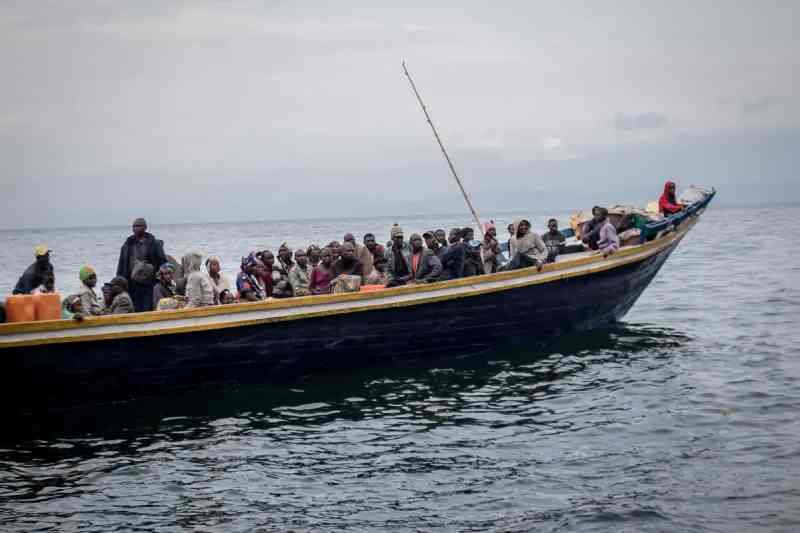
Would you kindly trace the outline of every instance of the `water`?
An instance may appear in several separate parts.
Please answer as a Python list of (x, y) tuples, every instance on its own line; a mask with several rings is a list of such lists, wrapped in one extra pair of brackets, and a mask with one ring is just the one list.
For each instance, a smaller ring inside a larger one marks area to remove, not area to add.
[[(799, 269), (781, 229), (793, 227), (800, 209), (722, 209), (712, 205), (621, 325), (608, 330), (562, 339), (545, 346), (473, 357), (450, 357), (411, 367), (396, 366), (308, 378), (278, 388), (258, 387), (205, 391), (6, 421), (0, 444), (0, 516), (3, 531), (431, 531), (797, 531), (800, 526), (800, 336), (797, 332)], [(85, 250), (120, 241), (120, 229), (2, 234), (5, 265), (10, 248), (30, 248), (45, 236), (66, 265), (71, 247)], [(229, 262), (242, 252), (223, 244), (227, 227), (244, 242), (255, 241), (267, 224), (158, 227), (157, 234), (169, 242), (185, 244), (196, 231)], [(351, 230), (388, 228), (386, 220), (364, 220), (306, 226), (282, 226), (324, 241)], [(408, 231), (458, 222), (442, 219), (400, 221)], [(284, 238), (278, 231), (258, 242), (273, 246)], [(98, 261), (102, 279), (110, 268)]]

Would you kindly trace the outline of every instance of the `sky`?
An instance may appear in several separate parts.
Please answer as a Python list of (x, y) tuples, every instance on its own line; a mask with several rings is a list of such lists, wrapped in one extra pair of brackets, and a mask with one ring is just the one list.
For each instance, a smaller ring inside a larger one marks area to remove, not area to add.
[(800, 43), (795, 26), (800, 17), (799, 2), (642, 2), (415, 2), (389, 7), (380, 2), (81, 1), (2, 0), (0, 10), (0, 228), (126, 224), (138, 215), (163, 223), (457, 212), (466, 208), (400, 65), (405, 60), (461, 177), (479, 211), (582, 207), (607, 203), (643, 203), (658, 197), (664, 180), (718, 187), (720, 204), (800, 202), (800, 98)]

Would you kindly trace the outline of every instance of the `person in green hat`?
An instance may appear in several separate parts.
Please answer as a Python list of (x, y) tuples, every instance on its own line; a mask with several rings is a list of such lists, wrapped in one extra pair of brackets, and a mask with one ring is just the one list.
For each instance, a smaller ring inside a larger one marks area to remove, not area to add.
[(50, 261), (50, 248), (43, 244), (36, 247), (35, 252), (35, 262), (28, 267), (20, 277), (13, 291), (14, 295), (23, 294), (30, 294), (38, 287), (44, 284), (45, 280), (53, 276), (53, 267)]
[(97, 295), (94, 290), (97, 283), (97, 276), (95, 270), (90, 265), (84, 265), (79, 271), (79, 278), (81, 282), (81, 287), (77, 295), (80, 298), (82, 313), (95, 316), (103, 314), (103, 308)]

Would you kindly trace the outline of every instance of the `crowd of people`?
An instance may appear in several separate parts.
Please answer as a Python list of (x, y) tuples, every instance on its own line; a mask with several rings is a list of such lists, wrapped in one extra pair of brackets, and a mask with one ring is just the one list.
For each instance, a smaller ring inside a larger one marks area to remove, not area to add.
[[(608, 255), (614, 253), (620, 245), (616, 227), (609, 220), (607, 208), (594, 207), (591, 218), (582, 229), (580, 242), (568, 245), (556, 219), (550, 219), (544, 234), (535, 233), (529, 220), (520, 219), (507, 226), (508, 238), (501, 244), (494, 221), (482, 224), (482, 240), (476, 240), (473, 228), (453, 228), (447, 233), (442, 229), (411, 234), (407, 240), (403, 229), (397, 223), (391, 227), (386, 245), (379, 244), (374, 234), (366, 233), (359, 244), (352, 233), (345, 234), (341, 242), (333, 241), (323, 247), (315, 244), (294, 251), (283, 243), (274, 255), (270, 250), (253, 251), (241, 259), (240, 271), (233, 282), (223, 274), (221, 260), (215, 256), (205, 258), (195, 251), (184, 255), (180, 262), (165, 253), (163, 242), (148, 232), (146, 220), (139, 218), (132, 223), (132, 233), (121, 247), (116, 275), (97, 292), (98, 278), (95, 270), (88, 264), (79, 269), (80, 291), (63, 299), (63, 317), (79, 319), (89, 316), (199, 307), (243, 302), (357, 291), (364, 286), (394, 287), (430, 283), (528, 267), (540, 268), (560, 255), (590, 249)], [(55, 279), (48, 246), (42, 245), (35, 249), (36, 260), (19, 278), (13, 294), (25, 294), (55, 292)], [(675, 184), (668, 181), (659, 204), (663, 214), (671, 214), (684, 207), (675, 200)]]

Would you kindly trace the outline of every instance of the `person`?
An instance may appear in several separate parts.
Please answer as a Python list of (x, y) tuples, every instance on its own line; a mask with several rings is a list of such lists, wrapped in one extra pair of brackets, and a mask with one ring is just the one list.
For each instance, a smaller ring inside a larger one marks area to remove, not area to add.
[(411, 235), (408, 247), (401, 242), (394, 240), (387, 259), (387, 276), (386, 287), (392, 287), (417, 283), (428, 283), (438, 281), (442, 268), (441, 263), (432, 251), (423, 247), (423, 238), (417, 233)]
[(465, 244), (465, 255), (462, 272), (462, 277), (469, 277), (483, 275), (485, 272), (483, 261), (481, 257), (481, 241), (475, 240), (473, 239)]
[(221, 292), (219, 296), (220, 300), (220, 304), (225, 305), (236, 303), (236, 298), (231, 290), (226, 289)]
[(236, 281), (236, 285), (240, 300), (245, 301), (257, 301), (266, 298), (266, 289), (264, 284), (263, 277), (268, 274), (262, 261), (256, 258), (256, 252), (251, 252), (248, 256), (242, 258), (241, 271), (238, 275)]
[(341, 254), (341, 244), (337, 241), (331, 241), (328, 245), (328, 247), (331, 251), (333, 261), (338, 260)]
[(319, 246), (315, 244), (312, 244), (307, 247), (306, 253), (308, 260), (309, 265), (312, 269), (319, 263), (320, 259), (320, 253), (321, 251)]
[(42, 294), (55, 293), (55, 277), (53, 271), (46, 273), (41, 285), (35, 288), (30, 294)]
[(309, 286), (310, 280), (311, 270), (308, 263), (308, 258), (306, 254), (302, 249), (295, 250), (295, 264), (289, 272), (289, 282), (293, 289), (294, 296), (306, 296), (310, 294)]
[(557, 255), (562, 254), (566, 244), (566, 237), (558, 230), (558, 223), (555, 218), (551, 218), (548, 222), (548, 231), (541, 235), (543, 241), (548, 250), (547, 262), (554, 262)]
[(206, 269), (211, 280), (214, 284), (218, 294), (220, 294), (225, 290), (232, 291), (232, 285), (230, 281), (222, 272), (221, 265), (221, 259), (217, 256), (210, 256), (205, 262)]
[(187, 307), (191, 308), (218, 305), (219, 301), (219, 294), (214, 283), (209, 274), (201, 271), (202, 255), (196, 252), (190, 252), (187, 256), (188, 274), (186, 288)]
[(441, 256), (446, 250), (446, 248), (441, 246), (438, 240), (435, 235), (435, 232), (430, 231), (426, 231), (422, 236), (425, 242), (426, 247), (433, 252), (435, 256), (441, 260)]
[(294, 265), (292, 258), (293, 251), (286, 243), (282, 243), (279, 248), (276, 261), (276, 265), (279, 267), (282, 277), (288, 278), (288, 273)]
[(110, 284), (111, 288), (111, 294), (113, 298), (108, 310), (108, 314), (126, 314), (136, 312), (133, 302), (128, 291), (128, 284), (127, 279), (121, 276), (117, 276), (111, 280)]
[(35, 247), (35, 262), (28, 266), (20, 277), (15, 287), (11, 293), (15, 295), (24, 294), (31, 294), (32, 291), (43, 284), (47, 275), (53, 273), (53, 267), (50, 261), (50, 249), (45, 244)]
[(97, 316), (103, 314), (103, 308), (97, 295), (94, 290), (97, 283), (97, 276), (95, 271), (90, 265), (83, 265), (79, 271), (79, 279), (81, 283), (81, 287), (77, 295), (80, 298), (82, 313), (86, 315)]
[(385, 247), (377, 243), (374, 234), (370, 233), (366, 233), (363, 238), (364, 247), (372, 254), (372, 261), (373, 267), (379, 259), (385, 259)]
[(515, 232), (515, 227), (513, 222), (507, 225), (507, 231), (509, 235), (509, 236), (508, 240), (504, 243), (503, 251), (511, 253), (510, 252), (510, 246), (511, 240), (514, 236)]
[(272, 297), (275, 284), (281, 279), (280, 272), (275, 270), (275, 257), (271, 251), (267, 250), (264, 250), (255, 255), (256, 257), (262, 264), (257, 270), (264, 287), (265, 293), (264, 297), (267, 298)]
[(411, 275), (410, 283), (430, 283), (438, 281), (442, 271), (442, 266), (440, 261), (436, 256), (434, 252), (429, 249), (423, 247), (423, 239), (419, 234), (413, 233), (409, 239), (410, 249), (410, 261), (408, 265)]
[(600, 209), (599, 205), (592, 208), (592, 218), (583, 224), (581, 228), (581, 239), (582, 243), (592, 250), (597, 250), (597, 243), (599, 239), (599, 234), (601, 227), (599, 223), (599, 217), (598, 213)]
[(320, 262), (312, 271), (309, 282), (309, 290), (312, 295), (327, 294), (331, 292), (331, 282), (334, 277), (332, 273), (333, 255), (330, 248), (326, 247), (320, 251)]
[(356, 257), (354, 244), (347, 242), (341, 245), (341, 254), (338, 260), (333, 263), (331, 270), (334, 278), (345, 275), (358, 276), (363, 278), (363, 266)]
[(388, 267), (388, 263), (385, 257), (380, 257), (375, 259), (372, 272), (367, 277), (365, 283), (367, 285), (381, 285), (385, 286), (388, 281), (387, 271)]
[(465, 227), (461, 229), (462, 241), (465, 243), (471, 242), (470, 241), (474, 240), (474, 230), (470, 227)]
[(137, 218), (132, 225), (133, 234), (127, 238), (121, 249), (117, 269), (117, 276), (125, 278), (128, 283), (130, 297), (133, 301), (136, 312), (149, 311), (153, 309), (153, 298), (152, 294), (155, 283), (156, 269), (167, 261), (163, 248), (163, 243), (147, 232), (147, 224), (144, 218)]
[(449, 245), (441, 256), (440, 260), (443, 268), (440, 280), (456, 279), (462, 277), (465, 254), (465, 246), (461, 239), (461, 228), (452, 228), (448, 236)]
[(61, 313), (62, 319), (73, 319), (81, 322), (85, 316), (83, 310), (81, 298), (79, 294), (68, 295), (62, 302)]
[(484, 273), (492, 273), (497, 272), (500, 265), (500, 258), (502, 255), (499, 244), (496, 238), (497, 232), (494, 221), (483, 222), (483, 228), (484, 238), (481, 242), (481, 255), (483, 259), (483, 267)]
[(523, 268), (536, 265), (539, 269), (547, 261), (547, 248), (539, 234), (531, 231), (531, 225), (529, 221), (525, 219), (514, 221), (514, 237), (512, 237), (510, 244), (510, 260), (506, 268), (508, 270)]
[(103, 314), (110, 314), (110, 310), (114, 295), (112, 289), (111, 283), (105, 283), (101, 289), (103, 300)]
[(666, 181), (664, 185), (664, 190), (659, 200), (659, 210), (665, 217), (681, 211), (685, 206), (676, 200), (676, 186), (674, 182), (670, 181)]
[(361, 264), (364, 273), (362, 277), (362, 282), (365, 283), (367, 277), (372, 271), (374, 263), (374, 257), (371, 251), (364, 245), (357, 244), (354, 235), (351, 233), (346, 233), (343, 238), (344, 243), (350, 242), (354, 247), (355, 251), (355, 256)]
[(410, 247), (404, 240), (403, 230), (398, 224), (394, 224), (390, 230), (391, 246), (386, 250), (385, 255), (387, 262), (387, 287), (403, 285), (412, 279), (412, 275), (410, 267)]
[(175, 271), (174, 267), (169, 262), (161, 265), (156, 276), (157, 282), (153, 290), (153, 308), (157, 310), (162, 310), (165, 308), (177, 308), (178, 305), (173, 306), (171, 302), (160, 303), (162, 299), (174, 299), (177, 305), (178, 302), (176, 298), (178, 296), (176, 284), (174, 279)]
[(598, 224), (600, 228), (597, 246), (598, 251), (602, 252), (604, 257), (606, 257), (616, 252), (619, 248), (620, 242), (615, 228), (608, 218), (608, 209), (601, 207), (598, 210), (599, 219)]
[(448, 243), (447, 236), (445, 230), (441, 229), (434, 230), (434, 235), (436, 239), (439, 244), (440, 249), (445, 249), (448, 247)]

